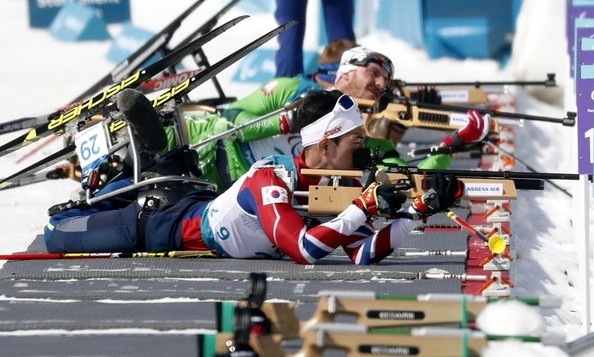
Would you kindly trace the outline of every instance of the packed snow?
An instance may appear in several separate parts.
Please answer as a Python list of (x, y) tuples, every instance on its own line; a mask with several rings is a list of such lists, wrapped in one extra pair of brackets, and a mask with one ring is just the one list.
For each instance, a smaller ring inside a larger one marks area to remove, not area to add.
[[(64, 105), (116, 66), (106, 58), (110, 42), (61, 42), (44, 29), (31, 29), (28, 23), (27, 0), (2, 0), (0, 4), (0, 42), (2, 49), (0, 72), (0, 121), (48, 113)], [(513, 263), (514, 295), (525, 297), (550, 296), (560, 297), (563, 302), (561, 308), (540, 311), (527, 327), (532, 328), (542, 321), (544, 332), (564, 334), (568, 342), (583, 335), (582, 306), (580, 291), (583, 287), (578, 274), (578, 251), (573, 222), (580, 209), (579, 200), (573, 200), (549, 184), (544, 191), (521, 191), (513, 205), (512, 231), (515, 238), (517, 254)], [(564, 82), (567, 73), (565, 53), (563, 16), (559, 16), (560, 7), (551, 6), (548, 13), (535, 16), (521, 14), (523, 21), (516, 33), (526, 49), (541, 48), (545, 55), (523, 52), (523, 48), (515, 46), (511, 64), (502, 69), (496, 61), (486, 60), (429, 59), (424, 51), (392, 37), (388, 33), (376, 32), (359, 37), (359, 43), (389, 55), (395, 63), (397, 78), (409, 81), (483, 81), (523, 79), (544, 80), (546, 73), (555, 72), (560, 83)], [(36, 235), (42, 232), (47, 219), (47, 207), (66, 200), (79, 184), (68, 180), (58, 180), (0, 192), (0, 226), (3, 232), (0, 247), (3, 254), (25, 250)], [(576, 172), (575, 129), (545, 122), (525, 121), (516, 138), (516, 156), (540, 172)], [(276, 26), (271, 14), (260, 13), (253, 16), (205, 46), (204, 50), (212, 63)], [(131, 0), (133, 24), (156, 33), (194, 1)], [(528, 93), (525, 89), (508, 87), (516, 99), (518, 112), (560, 118), (569, 110), (575, 110), (572, 105), (548, 104), (536, 98), (546, 98), (548, 94)], [(19, 160), (23, 154), (18, 152), (0, 158), (0, 175), (6, 176), (54, 151), (60, 143), (58, 139), (30, 157)], [(209, 0), (184, 23), (171, 42), (175, 45), (226, 2)], [(218, 76), (227, 95), (241, 97), (256, 88), (256, 83), (241, 84), (231, 81), (237, 68), (235, 64)], [(216, 93), (209, 82), (192, 92), (194, 98), (213, 97)], [(544, 349), (533, 355), (560, 356), (562, 352), (556, 349)], [(561, 186), (575, 193), (575, 181), (555, 181)], [(245, 13), (237, 6), (225, 16), (223, 21)], [(119, 34), (120, 25), (109, 25), (108, 29), (114, 38)], [(2, 135), (2, 144), (23, 132)], [(531, 46), (530, 37), (538, 41), (550, 41), (545, 45)], [(275, 48), (277, 42), (273, 40), (264, 46)], [(518, 162), (517, 171), (529, 171)], [(594, 225), (590, 218), (590, 232)], [(525, 314), (525, 319), (531, 319), (530, 314)], [(535, 1), (525, 0), (526, 5)], [(547, 1), (556, 4), (562, 1)], [(559, 88), (556, 97), (563, 91)]]

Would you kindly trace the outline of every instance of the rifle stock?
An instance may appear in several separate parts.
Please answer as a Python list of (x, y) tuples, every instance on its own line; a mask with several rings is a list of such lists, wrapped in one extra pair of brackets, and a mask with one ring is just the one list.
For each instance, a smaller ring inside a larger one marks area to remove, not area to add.
[(370, 333), (360, 326), (331, 324), (316, 326), (314, 330), (309, 330), (304, 334), (302, 349), (292, 357), (320, 357), (324, 355), (324, 351), (334, 349), (345, 350), (348, 357), (363, 357), (371, 355), (378, 356), (392, 356), (396, 355), (403, 356), (442, 357), (480, 356), (482, 350), (487, 347), (488, 341), (484, 338), (465, 336), (446, 336), (423, 336), (407, 335), (389, 332), (381, 333)]

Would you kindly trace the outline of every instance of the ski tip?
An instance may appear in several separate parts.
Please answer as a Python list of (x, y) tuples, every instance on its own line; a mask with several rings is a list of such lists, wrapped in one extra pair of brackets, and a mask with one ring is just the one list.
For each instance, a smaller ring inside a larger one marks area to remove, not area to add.
[(222, 28), (229, 27), (238, 23), (252, 16), (248, 15), (241, 15), (230, 20), (226, 23), (220, 26), (219, 28)]
[(282, 28), (287, 29), (299, 23), (299, 21), (291, 20), (293, 21), (290, 21), (279, 27)]

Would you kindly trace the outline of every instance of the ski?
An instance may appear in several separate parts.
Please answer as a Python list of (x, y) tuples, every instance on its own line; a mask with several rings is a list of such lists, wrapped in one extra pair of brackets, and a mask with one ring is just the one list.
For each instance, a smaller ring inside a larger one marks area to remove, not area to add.
[(120, 82), (143, 65), (149, 58), (159, 51), (163, 50), (172, 38), (174, 33), (181, 25), (184, 20), (197, 8), (206, 0), (197, 0), (182, 13), (172, 21), (162, 30), (151, 38), (125, 60), (116, 65), (112, 71), (106, 75), (73, 100), (72, 102), (80, 101), (85, 99), (89, 96), (94, 94), (111, 84)]
[(186, 56), (192, 53), (202, 46), (249, 16), (245, 15), (236, 18), (207, 33), (203, 36), (179, 48), (160, 60), (126, 78), (119, 83), (112, 86), (104, 91), (66, 111), (58, 111), (48, 116), (48, 121), (38, 126), (26, 133), (0, 146), (0, 156), (3, 156), (51, 133), (60, 133), (68, 123), (78, 118), (84, 114), (91, 115), (97, 112), (108, 103), (108, 99), (112, 98), (123, 89), (128, 87), (135, 88), (145, 81), (150, 79), (159, 73), (182, 60)]
[[(155, 53), (161, 50), (168, 44), (174, 33), (180, 26), (183, 21), (197, 8), (206, 0), (198, 0), (175, 19), (161, 31), (150, 39), (127, 58), (115, 66), (110, 72), (70, 102), (76, 103), (101, 90), (107, 86), (120, 81), (127, 77), (144, 63)], [(2, 134), (30, 128), (45, 124), (52, 113), (33, 117), (25, 117), (4, 122), (0, 124), (0, 134)]]
[(278, 27), (241, 48), (199, 73), (191, 77), (174, 87), (156, 97), (152, 100), (153, 106), (157, 109), (171, 100), (177, 101), (197, 87), (213, 77), (246, 55), (287, 29), (295, 25), (296, 21), (292, 21)]
[(11, 182), (17, 181), (23, 178), (28, 176), (31, 172), (35, 172), (41, 170), (50, 166), (56, 163), (64, 160), (68, 158), (75, 149), (77, 147), (73, 144), (71, 144), (49, 155), (38, 161), (1, 180), (0, 182), (0, 186)]
[(11, 181), (3, 182), (0, 186), (0, 190), (5, 190), (25, 186), (50, 180), (55, 180), (68, 178), (67, 174), (64, 170), (60, 168), (55, 169), (50, 171), (44, 172), (39, 172), (15, 181)]
[(4, 122), (0, 124), (0, 134), (4, 134), (25, 129), (27, 129), (41, 125), (48, 121), (49, 115), (42, 115), (35, 117), (25, 117)]
[[(176, 101), (186, 95), (198, 86), (202, 84), (246, 55), (278, 35), (278, 34), (295, 25), (298, 22), (292, 21), (274, 29), (236, 51), (204, 70), (158, 96), (152, 100), (153, 107), (158, 110), (162, 106), (171, 100)], [(0, 180), (0, 184), (12, 180), (16, 180), (22, 178), (30, 173), (69, 157), (75, 151), (76, 145), (70, 144), (62, 149), (27, 167), (14, 174)], [(126, 126), (124, 125), (110, 126), (111, 131), (118, 130)], [(231, 21), (240, 21), (247, 17), (247, 16), (237, 18)], [(118, 92), (125, 87), (118, 87)], [(162, 60), (169, 58), (168, 56)], [(199, 40), (205, 38), (201, 37)], [(184, 48), (188, 48), (189, 45)]]
[(160, 77), (143, 82), (137, 89), (141, 91), (145, 94), (156, 92), (167, 89), (169, 89), (179, 84), (203, 70), (204, 68), (199, 69), (184, 71), (177, 73)]

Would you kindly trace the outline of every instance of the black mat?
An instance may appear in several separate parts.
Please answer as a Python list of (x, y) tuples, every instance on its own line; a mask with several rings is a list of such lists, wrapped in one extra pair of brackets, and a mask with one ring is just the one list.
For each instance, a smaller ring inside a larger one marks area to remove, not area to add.
[[(7, 262), (0, 271), (0, 279), (36, 280), (105, 279), (115, 278), (124, 279), (139, 279), (162, 278), (236, 280), (246, 278), (248, 271), (266, 272), (271, 279), (311, 281), (343, 281), (381, 279), (398, 279), (407, 278), (411, 273), (422, 272), (430, 268), (439, 268), (454, 273), (462, 273), (464, 268), (464, 257), (408, 257), (388, 258), (374, 266), (354, 266), (343, 252), (338, 251), (314, 265), (300, 265), (288, 260), (203, 259), (140, 258), (134, 259), (67, 259), (16, 261)], [(401, 248), (424, 251), (438, 249), (465, 250), (467, 245), (467, 234), (459, 231), (446, 232), (426, 232), (422, 234), (405, 236), (402, 240)], [(27, 251), (43, 251), (43, 238), (38, 235)]]
[[(287, 260), (278, 261), (223, 259), (126, 258), (118, 259), (77, 259), (8, 261), (0, 271), (0, 290), (5, 299), (0, 302), (0, 344), (5, 356), (161, 356), (174, 354), (178, 356), (197, 356), (201, 345), (192, 331), (215, 328), (214, 300), (237, 300), (247, 297), (249, 285), (247, 281), (249, 272), (264, 272), (268, 275), (267, 298), (297, 301), (296, 315), (303, 320), (309, 319), (316, 307), (319, 292), (324, 290), (373, 291), (379, 295), (413, 295), (425, 293), (461, 293), (461, 281), (456, 279), (438, 280), (417, 279), (419, 273), (435, 268), (458, 275), (465, 273), (465, 257), (431, 256), (392, 256), (373, 266), (354, 266), (343, 252), (338, 251), (315, 265), (299, 265)], [(399, 251), (411, 252), (448, 249), (462, 251), (466, 249), (468, 235), (448, 225), (447, 218), (435, 216), (429, 226), (447, 227), (439, 232), (426, 231), (401, 238)], [(39, 235), (27, 250), (31, 252), (44, 252), (43, 240)], [(461, 208), (456, 214), (466, 218), (469, 209)], [(129, 334), (130, 329), (137, 329), (138, 333)]]
[(136, 334), (123, 334), (106, 335), (104, 334), (76, 335), (62, 334), (58, 335), (26, 336), (0, 336), (0, 344), (3, 356), (20, 357), (49, 357), (86, 356), (101, 357), (105, 356), (116, 357), (153, 357), (174, 356), (179, 357), (198, 356), (199, 346), (198, 337), (191, 335), (176, 335), (164, 334), (158, 335)]

